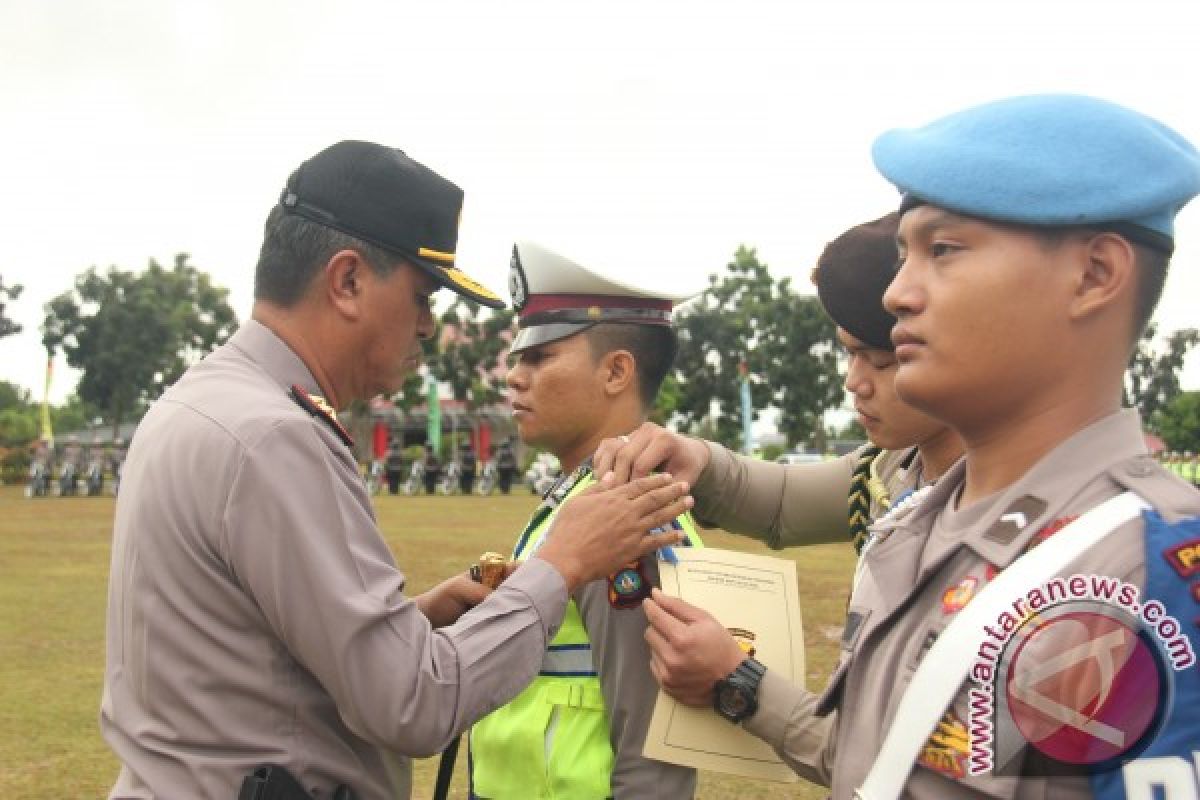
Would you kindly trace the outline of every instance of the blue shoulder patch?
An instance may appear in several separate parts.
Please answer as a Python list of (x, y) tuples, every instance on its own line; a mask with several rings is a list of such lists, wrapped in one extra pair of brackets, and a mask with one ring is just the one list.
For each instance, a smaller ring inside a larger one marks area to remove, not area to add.
[[(1094, 797), (1100, 799), (1158, 797), (1158, 789), (1168, 797), (1195, 797), (1200, 780), (1200, 764), (1193, 755), (1200, 737), (1200, 673), (1195, 654), (1200, 651), (1200, 517), (1189, 517), (1170, 524), (1153, 510), (1143, 514), (1144, 527), (1146, 583), (1143, 593), (1143, 621), (1154, 630), (1167, 652), (1167, 659), (1174, 669), (1174, 689), (1167, 695), (1169, 704), (1163, 726), (1151, 744), (1135, 758), (1110, 772), (1093, 775), (1091, 780)], [(1150, 608), (1156, 609), (1151, 620)]]

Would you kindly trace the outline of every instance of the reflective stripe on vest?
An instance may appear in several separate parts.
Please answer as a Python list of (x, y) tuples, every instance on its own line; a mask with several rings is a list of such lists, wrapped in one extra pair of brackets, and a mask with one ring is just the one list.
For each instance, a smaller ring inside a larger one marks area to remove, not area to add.
[[(562, 625), (544, 655), (541, 670), (532, 683), (512, 701), (478, 722), (470, 731), (470, 795), (489, 800), (550, 800), (586, 800), (610, 797), (614, 758), (609, 738), (608, 719), (599, 680), (595, 671), (590, 643), (580, 612), (573, 600), (568, 602)], [(595, 482), (589, 474), (572, 487), (558, 507), (524, 531), (512, 556), (518, 561), (531, 557), (543, 533), (569, 499)], [(703, 546), (689, 515), (678, 519), (691, 546)]]
[(592, 660), (590, 644), (573, 644), (559, 645), (551, 644), (544, 655), (539, 675), (548, 676), (592, 676), (596, 675)]

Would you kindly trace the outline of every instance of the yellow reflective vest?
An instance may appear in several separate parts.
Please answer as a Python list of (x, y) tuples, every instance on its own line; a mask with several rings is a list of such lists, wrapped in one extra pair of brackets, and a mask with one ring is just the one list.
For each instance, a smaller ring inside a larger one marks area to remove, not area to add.
[[(474, 725), (469, 736), (470, 797), (485, 800), (589, 800), (612, 797), (611, 782), (614, 760), (609, 734), (608, 719), (599, 681), (592, 662), (590, 642), (577, 605), (570, 599), (560, 629), (547, 648), (538, 676), (521, 694)], [(512, 558), (524, 561), (534, 553), (561, 506), (595, 481), (587, 472), (548, 513), (539, 508), (515, 546)], [(687, 513), (676, 520), (691, 546), (703, 546)]]

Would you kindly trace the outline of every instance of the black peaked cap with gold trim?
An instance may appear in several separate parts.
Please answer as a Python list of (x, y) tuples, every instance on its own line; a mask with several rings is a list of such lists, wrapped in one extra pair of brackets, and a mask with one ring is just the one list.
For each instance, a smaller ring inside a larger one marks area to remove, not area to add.
[(514, 355), (527, 348), (568, 337), (599, 323), (617, 323), (672, 326), (672, 308), (692, 295), (637, 288), (579, 264), (534, 241), (518, 241), (513, 248), (510, 263), (509, 290), (518, 319), (518, 332), (510, 350)]
[(503, 300), (494, 292), (466, 275), (454, 263), (464, 193), (460, 188), (397, 149), (362, 141), (341, 141), (313, 156), (292, 173), (280, 198), (284, 211), (338, 230), (402, 256), (431, 275), (441, 285), (469, 299), (493, 308), (504, 308)]

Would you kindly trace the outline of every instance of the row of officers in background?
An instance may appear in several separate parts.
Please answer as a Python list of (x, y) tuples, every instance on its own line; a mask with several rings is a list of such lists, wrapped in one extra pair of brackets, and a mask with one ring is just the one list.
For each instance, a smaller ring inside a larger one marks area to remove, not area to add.
[(82, 444), (78, 436), (72, 433), (61, 447), (56, 449), (52, 441), (40, 438), (31, 446), (29, 477), (25, 494), (30, 497), (50, 496), (99, 495), (105, 491), (106, 475), (112, 479), (109, 488), (113, 495), (117, 494), (126, 448), (125, 443), (119, 438), (108, 444), (94, 442), (89, 445)]
[[(505, 441), (498, 447), (490, 447), (486, 458), (481, 464), (478, 455), (469, 442), (463, 442), (453, 456), (443, 463), (432, 446), (427, 444), (422, 455), (407, 465), (403, 450), (392, 446), (384, 459), (377, 459), (367, 466), (366, 479), (369, 491), (373, 494), (381, 493), (385, 486), (390, 494), (443, 494), (473, 494), (489, 495), (498, 488), (503, 495), (510, 493), (519, 473), (518, 461), (511, 442)], [(540, 483), (533, 475), (538, 470), (532, 467), (525, 483), (534, 491)]]
[(1158, 454), (1160, 462), (1168, 471), (1194, 486), (1200, 487), (1200, 456), (1189, 451), (1179, 452), (1171, 452), (1163, 451)]

